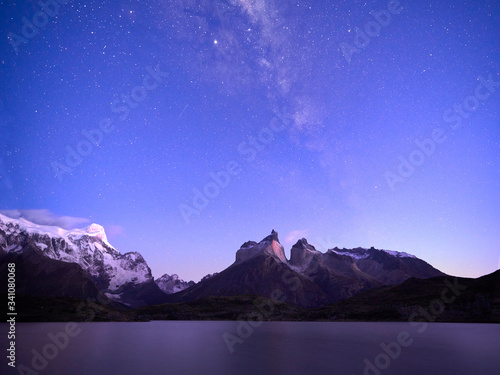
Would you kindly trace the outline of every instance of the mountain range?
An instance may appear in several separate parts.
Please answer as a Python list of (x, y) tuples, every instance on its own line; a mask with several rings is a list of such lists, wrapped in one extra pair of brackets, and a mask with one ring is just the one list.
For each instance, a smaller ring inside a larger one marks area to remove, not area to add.
[[(273, 231), (260, 242), (247, 241), (237, 250), (234, 263), (221, 272), (206, 276), (198, 283), (182, 281), (177, 275), (164, 275), (156, 280), (152, 276), (149, 266), (140, 253), (136, 252), (121, 253), (108, 242), (103, 226), (93, 224), (81, 229), (66, 230), (58, 227), (39, 225), (23, 219), (13, 219), (0, 214), (0, 265), (13, 262), (17, 265), (17, 291), (24, 295), (60, 297), (87, 298), (95, 299), (100, 292), (112, 301), (134, 308), (153, 304), (188, 302), (214, 296), (228, 296), (257, 295), (304, 308), (316, 308), (354, 296), (364, 291), (385, 285), (397, 285), (410, 278), (422, 279), (446, 275), (424, 261), (407, 253), (370, 248), (340, 249), (336, 247), (323, 253), (317, 250), (304, 237), (296, 242), (290, 250), (290, 260), (286, 257), (277, 232)], [(8, 267), (2, 267), (2, 273)]]
[(317, 250), (303, 238), (292, 246), (290, 261), (286, 258), (283, 246), (279, 243), (278, 233), (273, 230), (271, 234), (258, 243), (253, 241), (245, 242), (237, 252), (235, 262), (230, 266), (216, 275), (169, 297), (169, 302), (185, 302), (211, 296), (230, 296), (254, 294), (273, 299), (278, 299), (289, 304), (309, 308), (321, 306), (353, 296), (365, 290), (384, 285), (399, 284), (411, 277), (426, 278), (446, 275), (424, 261), (406, 253), (365, 248), (345, 249), (333, 248), (324, 253)]
[(93, 224), (83, 229), (67, 230), (52, 226), (37, 225), (22, 218), (12, 219), (0, 214), (0, 265), (2, 265), (2, 273), (6, 271), (5, 263), (16, 263), (16, 285), (17, 293), (39, 296), (94, 298), (101, 291), (111, 300), (133, 307), (163, 302), (166, 295), (155, 283), (148, 265), (140, 253), (132, 252), (122, 254), (109, 244), (103, 226)]
[(95, 298), (101, 291), (112, 301), (134, 308), (147, 305), (193, 301), (213, 296), (257, 295), (305, 308), (319, 307), (354, 296), (364, 291), (384, 285), (399, 284), (412, 277), (422, 279), (445, 275), (424, 261), (407, 253), (370, 248), (340, 249), (336, 247), (323, 253), (317, 250), (303, 238), (293, 245), (288, 260), (275, 230), (259, 242), (247, 241), (236, 252), (234, 263), (221, 272), (205, 276), (199, 283), (182, 281), (178, 275), (164, 275), (156, 280), (152, 277), (151, 270), (141, 254), (137, 252), (120, 253), (108, 241), (103, 227), (95, 223), (82, 229), (66, 230), (58, 227), (39, 225), (22, 218), (13, 219), (0, 214), (0, 264), (15, 262), (18, 266), (18, 292), (25, 295), (58, 297)]

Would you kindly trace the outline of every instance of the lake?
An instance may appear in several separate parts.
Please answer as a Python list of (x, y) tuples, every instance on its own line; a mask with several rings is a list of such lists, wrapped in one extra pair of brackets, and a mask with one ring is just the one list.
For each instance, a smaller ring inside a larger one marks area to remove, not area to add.
[[(445, 324), (411, 325), (407, 323), (277, 322), (255, 322), (253, 327), (247, 323), (232, 322), (157, 321), (145, 323), (18, 323), (16, 327), (16, 364), (25, 366), (22, 373), (60, 375), (122, 375), (153, 374), (192, 375), (280, 374), (293, 375), (303, 374), (354, 375), (402, 374), (409, 375), (435, 374), (446, 375), (468, 374), (495, 375), (500, 374), (500, 325), (484, 324)], [(5, 364), (5, 356), (3, 356), (1, 373), (19, 374)], [(6, 325), (2, 324), (2, 352), (6, 342)]]

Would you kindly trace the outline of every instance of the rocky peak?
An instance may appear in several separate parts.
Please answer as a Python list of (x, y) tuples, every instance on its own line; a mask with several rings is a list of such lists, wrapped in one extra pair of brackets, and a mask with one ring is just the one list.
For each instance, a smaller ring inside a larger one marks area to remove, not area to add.
[(187, 282), (179, 278), (178, 274), (167, 275), (169, 274), (164, 274), (159, 278), (154, 281), (162, 291), (167, 294), (171, 294), (179, 292), (186, 289), (191, 286), (195, 284), (194, 281)]
[(291, 253), (290, 264), (293, 266), (298, 267), (307, 265), (316, 254), (322, 254), (317, 250), (316, 250), (314, 246), (309, 244), (305, 238), (303, 238), (298, 240), (296, 244), (291, 248)]
[(285, 256), (283, 247), (280, 243), (278, 238), (278, 234), (276, 231), (272, 230), (271, 234), (266, 237), (258, 243), (252, 241), (248, 241), (244, 243), (236, 253), (236, 259), (235, 264), (239, 264), (259, 255), (269, 255), (274, 257), (278, 259), (287, 265), (288, 261)]
[(271, 234), (264, 238), (261, 242), (265, 242), (263, 241), (270, 242), (275, 241), (279, 243), (278, 233), (273, 229), (271, 232)]

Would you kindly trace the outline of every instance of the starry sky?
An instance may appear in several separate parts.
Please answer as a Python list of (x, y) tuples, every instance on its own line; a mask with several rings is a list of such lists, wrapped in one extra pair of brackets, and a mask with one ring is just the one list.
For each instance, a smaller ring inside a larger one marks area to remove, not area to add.
[(333, 247), (372, 247), (413, 253), (448, 274), (475, 277), (492, 272), (500, 267), (500, 127), (500, 3), (495, 0), (390, 1), (286, 0), (65, 1), (8, 1), (0, 1), (0, 211), (70, 228), (99, 223), (105, 227), (110, 241), (120, 252), (137, 251), (144, 255), (155, 277), (175, 273), (185, 280), (195, 280), (230, 266), (240, 245), (247, 240), (261, 240), (275, 228), (287, 253), (297, 239), (305, 237), (322, 252)]

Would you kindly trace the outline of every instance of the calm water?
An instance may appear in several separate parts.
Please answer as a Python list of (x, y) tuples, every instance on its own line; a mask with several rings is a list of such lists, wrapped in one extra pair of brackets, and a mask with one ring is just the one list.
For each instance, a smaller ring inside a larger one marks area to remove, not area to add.
[[(17, 324), (17, 364), (32, 368), (33, 349), (54, 358), (47, 361), (39, 374), (97, 375), (101, 374), (112, 375), (152, 374), (195, 375), (284, 374), (288, 375), (305, 374), (365, 374), (446, 375), (469, 374), (500, 375), (500, 325), (458, 324), (430, 324), (424, 332), (420, 333), (408, 323), (302, 323), (276, 322), (264, 323), (253, 331), (249, 337), (237, 339), (238, 322), (151, 322), (147, 323), (78, 323), (76, 327), (77, 336), (69, 338), (66, 343), (63, 335), (59, 334), (61, 348), (55, 354), (48, 333), (56, 334), (64, 331), (66, 323), (49, 323)], [(397, 341), (398, 335), (406, 345), (399, 355), (396, 344), (390, 346), (392, 358), (384, 352), (379, 344)], [(234, 335), (238, 343), (234, 343), (232, 355), (223, 337), (225, 333)], [(2, 348), (4, 353), (6, 325), (2, 324)], [(5, 358), (3, 354), (1, 374), (10, 369), (4, 364)], [(365, 359), (374, 366), (368, 369)], [(244, 337), (250, 332), (240, 332)], [(18, 371), (7, 371), (14, 374)]]

